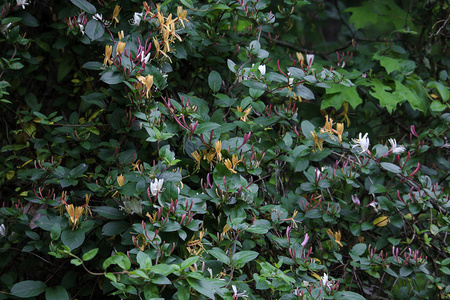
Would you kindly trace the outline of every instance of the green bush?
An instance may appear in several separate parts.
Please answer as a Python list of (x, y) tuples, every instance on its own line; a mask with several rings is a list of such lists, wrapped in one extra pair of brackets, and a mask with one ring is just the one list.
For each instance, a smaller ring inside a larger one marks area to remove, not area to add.
[(398, 1), (367, 1), (356, 7), (353, 2), (239, 0), (162, 2), (73, 0), (67, 1), (1, 1), (1, 111), (2, 115), (0, 184), (1, 188), (0, 229), (1, 253), (0, 298), (82, 299), (86, 298), (161, 299), (441, 299), (450, 298), (449, 195), (450, 190), (448, 133), (450, 126), (447, 46), (448, 4), (442, 0), (416, 4)]

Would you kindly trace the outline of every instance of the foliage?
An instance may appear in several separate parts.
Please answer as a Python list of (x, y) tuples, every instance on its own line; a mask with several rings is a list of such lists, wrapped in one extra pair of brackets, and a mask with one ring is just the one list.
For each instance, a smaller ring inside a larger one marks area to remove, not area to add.
[(448, 131), (450, 123), (448, 77), (448, 3), (430, 0), (414, 6), (408, 1), (365, 1), (358, 7), (351, 1), (336, 1), (334, 5), (320, 1), (198, 1), (164, 2), (67, 0), (46, 2), (47, 7), (30, 1), (2, 2), (1, 23), (1, 111), (2, 115), (0, 193), (1, 299), (38, 297), (52, 299), (119, 297), (123, 299), (372, 299), (436, 299), (450, 296), (449, 197)]

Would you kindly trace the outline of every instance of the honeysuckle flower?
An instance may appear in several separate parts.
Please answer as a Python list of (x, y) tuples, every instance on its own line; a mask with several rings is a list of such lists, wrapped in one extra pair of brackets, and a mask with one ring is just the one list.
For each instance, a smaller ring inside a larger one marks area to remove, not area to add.
[(334, 233), (333, 232), (331, 229), (327, 229), (326, 233), (327, 232), (335, 241), (337, 245), (338, 244), (340, 247), (344, 247), (343, 246), (340, 241), (341, 239), (341, 234), (340, 230)]
[(163, 182), (164, 184), (164, 179), (155, 179), (155, 180), (151, 182), (150, 187), (151, 192), (153, 196), (155, 196), (162, 192)]
[(140, 26), (140, 23), (143, 17), (143, 13), (139, 13), (135, 12), (133, 18), (129, 20), (130, 25), (135, 26)]
[(238, 113), (239, 112), (243, 112), (244, 114), (244, 115), (240, 117), (240, 120), (244, 122), (247, 122), (248, 120), (248, 116), (251, 111), (252, 108), (250, 107), (247, 109), (243, 111), (243, 110), (239, 105), (237, 108)]
[(116, 48), (116, 55), (118, 55), (122, 53), (125, 48), (126, 44), (125, 42), (119, 41)]
[(328, 274), (325, 273), (321, 278), (322, 286), (325, 287), (331, 288), (332, 286), (332, 282), (329, 281), (329, 279)]
[(309, 238), (309, 236), (306, 232), (304, 239), (301, 244), (303, 249), (304, 247), (305, 249), (306, 243), (307, 245)]
[(124, 39), (124, 34), (123, 30), (122, 30), (118, 32), (118, 36), (119, 42), (123, 37)]
[(184, 21), (188, 21), (187, 18), (187, 10), (184, 10), (182, 6), (178, 6), (177, 9), (177, 17), (181, 24), (182, 24), (183, 28), (185, 27), (184, 22)]
[(22, 6), (23, 9), (25, 9), (25, 6), (31, 4), (27, 2), (29, 1), (27, 0), (18, 0), (16, 1), (17, 5), (18, 6)]
[(146, 89), (146, 97), (149, 98), (149, 93), (151, 92), (151, 88), (153, 85), (153, 76), (149, 74), (146, 77), (138, 75), (136, 78), (144, 85), (145, 85)]
[(310, 67), (314, 62), (314, 54), (307, 54), (306, 57), (307, 66)]
[(318, 149), (320, 151), (324, 150), (323, 149), (323, 140), (319, 137), (313, 132), (311, 131), (310, 133), (314, 141), (314, 148), (313, 152), (314, 152)]
[(379, 210), (379, 204), (375, 201), (373, 201), (366, 206), (366, 207), (368, 206), (372, 206), (374, 208), (375, 212), (378, 212)]
[(2, 237), (6, 236), (6, 228), (4, 224), (1, 224), (0, 227), (0, 236), (4, 236)]
[(301, 52), (296, 52), (297, 59), (300, 64), (301, 67), (304, 63), (304, 58)]
[(397, 146), (397, 142), (396, 140), (391, 138), (391, 139), (388, 140), (391, 145), (391, 149), (390, 149), (393, 154), (400, 154), (402, 153), (407, 149), (403, 146)]
[(360, 206), (360, 204), (361, 204), (359, 199), (357, 195), (356, 194), (351, 196), (352, 197), (352, 201), (357, 205)]
[(105, 57), (103, 65), (105, 67), (106, 67), (108, 63), (110, 65), (114, 62), (111, 60), (112, 50), (112, 46), (110, 45), (106, 45), (105, 48)]
[(245, 293), (247, 292), (238, 293), (238, 291), (235, 285), (232, 285), (233, 295), (233, 299), (237, 299), (241, 297), (243, 298), (247, 298), (249, 296)]
[(220, 141), (216, 141), (214, 145), (215, 153), (217, 156), (217, 161), (221, 161), (222, 159), (221, 146), (222, 142)]
[(92, 212), (90, 207), (89, 204), (90, 199), (92, 195), (93, 194), (85, 194), (85, 199), (86, 203), (82, 206), (84, 209), (86, 218), (89, 214), (90, 215), (92, 216)]
[(117, 181), (120, 187), (122, 187), (124, 185), (125, 181), (125, 177), (121, 174), (117, 176)]
[(103, 21), (102, 14), (100, 14), (96, 13), (93, 17), (93, 18), (98, 20), (99, 21)]
[(361, 132), (360, 134), (359, 132), (359, 139), (353, 139), (353, 142), (356, 144), (352, 146), (352, 148), (359, 147), (362, 149), (359, 153), (361, 153), (360, 154), (368, 151), (369, 149), (369, 147), (370, 141), (368, 137), (367, 138), (368, 134), (367, 132), (363, 137)]
[(121, 8), (119, 5), (116, 5), (114, 9), (112, 18), (113, 22), (119, 23), (119, 20), (117, 18), (120, 12)]
[(84, 209), (83, 207), (78, 207), (80, 206), (74, 207), (74, 205), (72, 204), (65, 206), (70, 218), (70, 220), (72, 224), (72, 229), (76, 229), (74, 228), (78, 227), (79, 219), (83, 213)]
[(226, 159), (224, 162), (224, 164), (230, 172), (235, 174), (238, 172), (234, 170), (237, 165), (241, 160), (239, 158), (239, 161), (237, 157), (234, 153), (232, 156), (232, 160), (230, 162), (230, 159)]
[(289, 85), (293, 85), (294, 78), (290, 76), (293, 76), (288, 72), (287, 74), (289, 78), (288, 79), (288, 83)]
[(344, 124), (342, 123), (337, 123), (336, 125), (336, 129), (340, 142), (342, 142), (342, 136), (344, 129)]

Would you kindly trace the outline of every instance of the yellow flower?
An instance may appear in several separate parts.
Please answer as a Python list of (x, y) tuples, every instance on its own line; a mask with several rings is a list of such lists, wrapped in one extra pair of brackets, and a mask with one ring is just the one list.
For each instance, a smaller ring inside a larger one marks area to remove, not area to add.
[(219, 141), (216, 141), (214, 145), (215, 150), (217, 157), (217, 161), (221, 161), (222, 160), (221, 147), (221, 143), (223, 142)]
[(344, 124), (342, 123), (337, 123), (336, 125), (336, 129), (340, 142), (342, 142), (342, 136), (344, 128)]
[(91, 194), (85, 194), (85, 198), (86, 202), (82, 207), (84, 207), (85, 213), (86, 218), (88, 214), (92, 216), (92, 212), (90, 208), (89, 203), (91, 196)]
[(200, 168), (201, 158), (200, 154), (196, 151), (195, 151), (192, 153), (191, 154), (195, 161), (195, 169), (198, 170)]
[(349, 104), (347, 102), (343, 102), (342, 104), (343, 110), (340, 114), (336, 115), (338, 116), (336, 117), (343, 116), (343, 118), (347, 123), (347, 127), (349, 127), (351, 123), (350, 121), (347, 113), (348, 113)]
[(244, 122), (247, 122), (249, 113), (250, 113), (252, 108), (250, 107), (244, 111), (242, 109), (239, 105), (237, 108), (238, 113), (239, 112), (243, 112), (244, 114), (244, 115), (240, 117), (240, 120)]
[(326, 233), (327, 232), (335, 241), (337, 245), (338, 244), (341, 247), (343, 247), (342, 243), (340, 242), (341, 238), (341, 234), (340, 230), (334, 233), (333, 232), (331, 229), (327, 229)]
[(296, 53), (297, 59), (299, 62), (301, 67), (304, 63), (304, 58), (302, 54), (303, 53), (297, 52)]
[(149, 98), (149, 93), (151, 92), (151, 88), (153, 85), (153, 76), (149, 74), (145, 77), (138, 75), (137, 78), (144, 86), (145, 84), (146, 90), (146, 97)]
[(182, 6), (178, 6), (177, 9), (177, 15), (178, 19), (181, 23), (184, 29), (185, 26), (183, 21), (188, 21), (186, 17), (187, 17), (187, 10), (183, 10), (183, 8)]
[(108, 63), (110, 65), (114, 62), (111, 60), (112, 50), (112, 46), (106, 45), (105, 50), (105, 57), (103, 65), (105, 67), (106, 67)]
[(69, 204), (71, 205), (66, 205), (66, 210), (68, 213), (70, 217), (70, 220), (72, 224), (72, 229), (76, 229), (74, 228), (78, 227), (79, 219), (83, 213), (83, 207), (74, 207), (73, 204)]
[(214, 148), (209, 149), (211, 150), (203, 150), (203, 158), (207, 160), (210, 164), (212, 162), (216, 154), (216, 152)]
[(117, 181), (120, 187), (121, 187), (123, 186), (125, 181), (125, 177), (121, 174), (122, 175), (117, 176)]
[(314, 142), (314, 148), (313, 152), (317, 151), (315, 150), (318, 149), (320, 151), (324, 150), (323, 149), (323, 140), (319, 137), (313, 132), (311, 131), (310, 133), (313, 138)]
[(333, 131), (332, 127), (333, 123), (333, 119), (329, 118), (329, 116), (327, 115), (324, 117), (326, 118), (326, 122), (324, 126), (321, 130), (321, 133), (326, 132), (330, 133), (330, 135)]
[(118, 32), (118, 37), (120, 41), (123, 37), (124, 39), (124, 34), (123, 30)]
[(113, 12), (113, 17), (112, 15), (113, 22), (119, 23), (119, 20), (117, 18), (120, 12), (121, 8), (119, 5), (116, 5)]
[(119, 41), (116, 48), (116, 55), (118, 55), (123, 52), (124, 48), (125, 48), (126, 44), (125, 42)]
[(237, 156), (234, 154), (232, 155), (232, 159), (230, 162), (230, 159), (225, 159), (224, 164), (230, 172), (234, 173), (235, 174), (238, 172), (234, 170), (237, 165), (241, 160), (238, 160)]

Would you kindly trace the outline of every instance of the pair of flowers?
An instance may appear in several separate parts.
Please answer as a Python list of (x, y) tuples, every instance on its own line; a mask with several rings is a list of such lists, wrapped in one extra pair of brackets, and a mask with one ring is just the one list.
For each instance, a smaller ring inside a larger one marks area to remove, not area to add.
[[(360, 154), (370, 152), (369, 147), (370, 141), (368, 137), (368, 133), (367, 133), (363, 136), (362, 137), (362, 133), (359, 133), (359, 138), (357, 139), (353, 139), (354, 144), (355, 143), (352, 147), (353, 148), (357, 147), (361, 148), (360, 153), (359, 151)], [(391, 145), (391, 149), (389, 151), (394, 154), (400, 154), (402, 153), (407, 149), (403, 146), (398, 146), (396, 140), (392, 138), (388, 140)]]
[[(150, 191), (153, 196), (157, 196), (158, 194), (162, 192), (163, 189), (164, 179), (154, 179), (150, 184)], [(125, 176), (121, 174), (122, 175), (117, 176), (117, 181), (120, 187), (122, 187), (125, 183)]]

